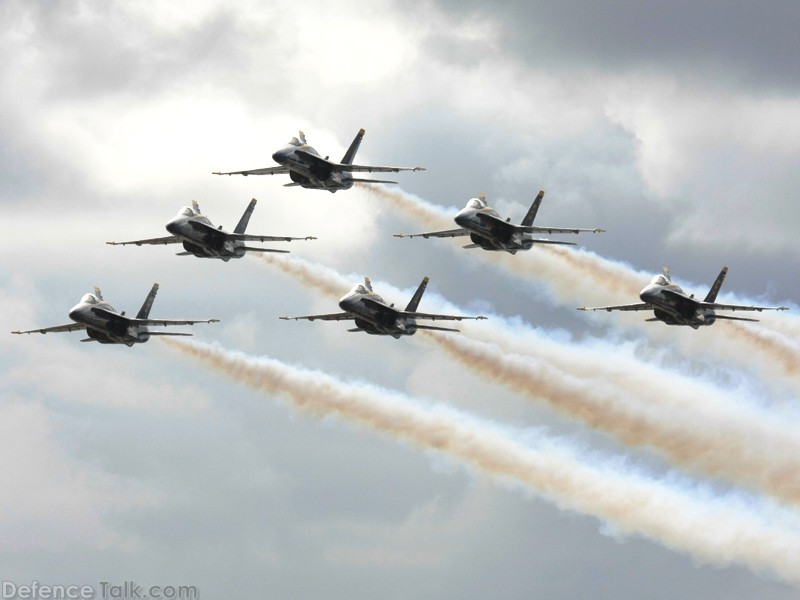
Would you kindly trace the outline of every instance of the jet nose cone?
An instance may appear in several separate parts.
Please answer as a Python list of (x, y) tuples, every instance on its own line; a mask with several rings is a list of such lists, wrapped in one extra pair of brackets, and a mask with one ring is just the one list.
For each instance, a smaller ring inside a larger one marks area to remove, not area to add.
[(640, 293), (640, 298), (643, 302), (652, 303), (653, 299), (657, 297), (658, 293), (657, 291), (649, 287), (645, 287)]
[(276, 162), (280, 164), (284, 164), (286, 162), (288, 153), (284, 150), (279, 150), (272, 154), (272, 159)]
[(76, 305), (69, 310), (68, 314), (70, 318), (74, 321), (81, 321), (80, 316), (81, 314), (79, 309), (81, 305)]
[(352, 312), (356, 301), (352, 295), (348, 294), (340, 299), (339, 306), (343, 311), (348, 312)]
[(169, 222), (168, 222), (166, 226), (166, 230), (170, 233), (175, 234), (177, 234), (178, 230), (178, 226), (177, 221), (173, 220)]
[(464, 227), (469, 221), (469, 217), (463, 213), (459, 213), (455, 216), (454, 220), (459, 226)]

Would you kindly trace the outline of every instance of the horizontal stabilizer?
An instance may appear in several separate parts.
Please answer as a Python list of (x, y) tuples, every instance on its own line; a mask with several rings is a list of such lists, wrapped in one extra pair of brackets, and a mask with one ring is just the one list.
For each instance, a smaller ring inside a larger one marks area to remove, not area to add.
[(148, 333), (151, 336), (193, 336), (193, 334), (191, 333), (165, 332), (152, 332), (152, 331)]
[(348, 329), (347, 332), (364, 332), (365, 330), (361, 328), (350, 328), (352, 329)]
[(456, 332), (460, 332), (460, 329), (442, 327), (436, 326), (425, 325), (421, 325), (417, 324), (416, 327), (419, 330), (430, 330), (443, 331)]
[(578, 245), (574, 242), (560, 241), (544, 239), (533, 239), (532, 242), (536, 244), (543, 244), (566, 245), (574, 245), (572, 246)]
[(247, 247), (243, 247), (244, 250), (248, 252), (261, 252), (284, 253), (289, 253), (289, 250), (284, 250), (264, 248)]
[(91, 342), (98, 341), (93, 338), (83, 338), (85, 339), (81, 339), (80, 342)]
[(750, 318), (740, 317), (736, 317), (724, 315), (715, 314), (715, 319), (731, 320), (738, 321), (755, 322), (759, 322), (759, 320)]
[(399, 182), (387, 180), (374, 180), (368, 179), (354, 178), (350, 181), (361, 183), (366, 183), (375, 184), (379, 183), (384, 184), (396, 184)]

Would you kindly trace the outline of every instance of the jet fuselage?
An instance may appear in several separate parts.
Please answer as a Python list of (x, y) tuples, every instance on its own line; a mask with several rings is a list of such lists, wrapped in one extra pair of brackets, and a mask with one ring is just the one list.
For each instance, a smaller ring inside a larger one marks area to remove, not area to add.
[[(69, 316), (74, 322), (85, 325), (88, 336), (101, 343), (110, 344), (124, 344), (130, 347), (137, 343), (143, 343), (149, 341), (150, 335), (147, 327), (140, 325), (133, 325), (125, 322), (124, 314), (119, 314), (111, 305), (92, 294), (85, 294), (79, 303), (70, 309)], [(103, 310), (119, 315), (118, 319), (104, 315)]]
[(364, 286), (359, 284), (354, 287), (349, 293), (340, 299), (339, 306), (343, 311), (356, 315), (355, 320), (355, 325), (371, 335), (390, 335), (397, 339), (403, 335), (413, 335), (417, 330), (416, 321), (412, 318), (398, 317), (394, 308), (386, 303), (378, 294), (367, 290)]
[[(314, 148), (306, 144), (296, 145), (291, 143), (272, 154), (272, 159), (277, 163), (289, 169), (289, 174), (292, 181), (307, 189), (323, 189), (333, 192), (350, 188), (354, 185), (352, 178), (334, 170), (332, 164), (328, 167), (328, 160), (322, 158)], [(310, 160), (301, 154), (307, 153), (320, 158), (317, 160)]]
[(702, 326), (710, 326), (716, 322), (716, 314), (713, 309), (699, 308), (692, 306), (696, 302), (692, 296), (688, 296), (679, 286), (671, 282), (663, 275), (657, 275), (640, 293), (640, 299), (653, 306), (655, 317), (668, 325), (689, 326), (696, 329)]
[[(188, 206), (182, 208), (180, 212), (166, 224), (167, 231), (181, 239), (184, 249), (195, 256), (202, 258), (217, 258), (226, 262), (232, 258), (242, 258), (246, 253), (245, 244), (241, 241), (225, 239), (224, 232), (214, 226), (206, 216), (196, 213)], [(192, 222), (202, 224), (215, 231), (219, 231), (218, 235), (202, 228), (193, 227)]]
[[(464, 208), (457, 213), (454, 219), (458, 225), (469, 232), (471, 241), (485, 250), (496, 251), (504, 251), (514, 254), (519, 250), (529, 250), (533, 245), (533, 236), (527, 233), (517, 231), (506, 234), (491, 226), (492, 219), (502, 220), (498, 212), (478, 198), (472, 198)], [(477, 215), (485, 215), (491, 219), (482, 218)]]

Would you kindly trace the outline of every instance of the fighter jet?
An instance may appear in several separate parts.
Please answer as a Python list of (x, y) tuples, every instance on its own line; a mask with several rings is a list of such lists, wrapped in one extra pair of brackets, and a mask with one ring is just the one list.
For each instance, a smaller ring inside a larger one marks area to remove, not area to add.
[(598, 228), (588, 229), (534, 226), (533, 223), (543, 198), (544, 192), (540, 190), (520, 225), (510, 224), (510, 217), (504, 221), (496, 211), (487, 204), (483, 194), (478, 198), (471, 198), (462, 210), (457, 213), (454, 220), (461, 227), (454, 229), (414, 234), (393, 234), (397, 238), (430, 237), (454, 237), (469, 236), (473, 243), (462, 247), (469, 249), (476, 248), (492, 251), (505, 251), (513, 255), (520, 250), (528, 250), (535, 244), (577, 245), (572, 242), (535, 238), (530, 234), (537, 233), (574, 233), (589, 232), (596, 233), (606, 231)]
[(197, 201), (192, 201), (192, 207), (184, 206), (175, 217), (167, 223), (166, 228), (173, 235), (165, 237), (121, 242), (106, 242), (111, 245), (161, 245), (182, 243), (185, 251), (176, 254), (180, 256), (193, 255), (202, 258), (217, 258), (226, 262), (232, 258), (241, 258), (247, 252), (274, 252), (287, 253), (289, 251), (245, 246), (246, 241), (270, 242), (275, 241), (312, 240), (317, 238), (310, 236), (302, 238), (280, 236), (267, 236), (244, 234), (257, 200), (253, 197), (232, 234), (224, 231), (221, 226), (215, 228), (206, 216), (202, 214)]
[(154, 284), (135, 318), (126, 316), (124, 311), (119, 313), (103, 299), (100, 289), (95, 286), (94, 293), (86, 293), (77, 305), (70, 309), (69, 316), (74, 323), (26, 331), (12, 331), (13, 334), (47, 333), (86, 330), (88, 337), (80, 341), (85, 342), (96, 341), (103, 344), (124, 344), (130, 347), (137, 343), (147, 342), (151, 336), (191, 336), (191, 333), (157, 332), (149, 331), (148, 326), (189, 325), (218, 322), (218, 319), (196, 320), (174, 320), (150, 319), (149, 314), (159, 287), (158, 282)]
[(717, 319), (756, 322), (756, 319), (715, 314), (719, 310), (738, 311), (789, 310), (785, 307), (748, 306), (716, 303), (715, 301), (729, 268), (724, 266), (703, 301), (695, 299), (694, 294), (688, 295), (678, 286), (671, 281), (669, 270), (665, 267), (662, 273), (654, 277), (650, 283), (639, 293), (643, 303), (601, 307), (579, 307), (581, 311), (613, 310), (630, 311), (653, 310), (655, 316), (645, 320), (649, 322), (661, 321), (669, 325), (689, 326), (695, 329), (700, 327), (713, 325)]
[(344, 312), (339, 313), (279, 318), (285, 320), (354, 320), (357, 327), (347, 330), (351, 332), (364, 332), (375, 335), (390, 335), (397, 339), (404, 335), (413, 335), (418, 329), (444, 331), (460, 331), (456, 329), (418, 324), (416, 320), (457, 320), (472, 319), (481, 320), (487, 318), (483, 316), (475, 317), (433, 314), (417, 312), (417, 307), (430, 279), (426, 275), (404, 310), (396, 309), (393, 304), (389, 305), (373, 291), (369, 278), (365, 277), (364, 284), (357, 284), (339, 302), (339, 306)]
[(280, 166), (233, 172), (214, 172), (215, 175), (264, 175), (289, 174), (292, 183), (285, 184), (285, 187), (300, 186), (309, 189), (323, 189), (334, 193), (339, 190), (350, 189), (355, 182), (374, 183), (398, 183), (391, 181), (353, 178), (350, 173), (359, 172), (381, 172), (424, 171), (423, 167), (354, 166), (353, 161), (365, 132), (362, 127), (355, 137), (340, 163), (329, 160), (329, 156), (322, 158), (318, 152), (307, 143), (304, 133), (300, 130), (299, 137), (293, 137), (285, 147), (275, 152), (272, 157)]

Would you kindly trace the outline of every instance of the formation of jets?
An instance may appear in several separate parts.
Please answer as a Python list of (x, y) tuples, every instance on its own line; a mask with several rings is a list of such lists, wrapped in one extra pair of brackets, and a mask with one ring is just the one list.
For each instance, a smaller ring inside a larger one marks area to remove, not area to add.
[(393, 234), (397, 238), (429, 237), (454, 237), (469, 236), (472, 243), (462, 247), (469, 249), (476, 248), (492, 251), (503, 251), (513, 254), (520, 250), (530, 250), (534, 244), (548, 244), (575, 245), (575, 242), (559, 241), (532, 237), (534, 233), (563, 234), (576, 234), (584, 232), (596, 233), (606, 231), (600, 228), (588, 229), (539, 226), (534, 226), (533, 223), (544, 195), (544, 191), (540, 191), (519, 226), (512, 224), (509, 219), (503, 220), (497, 212), (487, 204), (484, 195), (469, 200), (464, 208), (456, 214), (454, 221), (461, 227), (454, 229), (413, 234)]
[(339, 307), (345, 312), (326, 314), (289, 317), (284, 316), (279, 318), (285, 320), (331, 320), (335, 321), (354, 320), (355, 328), (349, 329), (350, 332), (364, 332), (375, 335), (390, 335), (397, 339), (404, 335), (414, 335), (418, 329), (459, 332), (458, 329), (418, 324), (417, 320), (452, 320), (459, 321), (467, 319), (483, 320), (487, 317), (480, 316), (473, 317), (456, 315), (447, 315), (417, 312), (417, 308), (429, 281), (426, 275), (404, 310), (400, 310), (388, 304), (373, 290), (369, 278), (365, 277), (364, 284), (356, 284), (339, 302)]
[(702, 326), (712, 326), (718, 319), (756, 322), (757, 319), (716, 314), (716, 311), (760, 311), (768, 310), (785, 311), (787, 307), (766, 307), (715, 303), (716, 297), (729, 270), (726, 265), (722, 269), (705, 298), (701, 301), (683, 291), (680, 287), (672, 282), (668, 269), (664, 268), (662, 273), (655, 276), (647, 286), (640, 291), (641, 303), (599, 307), (579, 307), (580, 311), (639, 311), (652, 310), (655, 317), (646, 319), (651, 322), (660, 321), (669, 325), (688, 326), (697, 329)]
[(217, 319), (164, 320), (148, 318), (159, 287), (155, 282), (135, 318), (126, 316), (124, 311), (120, 313), (104, 300), (100, 288), (94, 287), (94, 293), (86, 293), (75, 306), (70, 309), (68, 315), (73, 322), (68, 324), (24, 331), (14, 331), (13, 334), (47, 333), (66, 332), (85, 330), (88, 336), (82, 342), (96, 341), (103, 344), (124, 344), (130, 347), (135, 344), (147, 342), (151, 336), (192, 336), (188, 333), (150, 331), (147, 327), (182, 325), (193, 325), (199, 323), (215, 323)]
[(272, 159), (281, 166), (240, 171), (224, 172), (214, 172), (215, 175), (265, 175), (288, 174), (292, 181), (284, 187), (299, 186), (310, 189), (321, 189), (333, 192), (351, 188), (355, 182), (372, 183), (398, 183), (393, 181), (353, 178), (352, 173), (364, 173), (415, 171), (424, 171), (423, 167), (366, 166), (352, 164), (365, 132), (362, 127), (357, 134), (340, 162), (331, 161), (328, 155), (324, 158), (311, 146), (307, 142), (304, 134), (301, 130), (298, 137), (293, 137), (287, 145), (273, 153)]
[[(598, 233), (606, 231), (600, 228), (553, 227), (533, 225), (545, 192), (541, 190), (518, 226), (508, 218), (504, 219), (487, 204), (484, 194), (472, 199), (453, 217), (459, 228), (413, 234), (395, 234), (396, 238), (469, 237), (472, 242), (464, 247), (515, 254), (539, 244), (576, 245), (572, 242), (539, 237), (535, 235)], [(184, 207), (166, 225), (169, 236), (120, 242), (106, 242), (111, 245), (159, 245), (182, 244), (184, 250), (177, 255), (219, 259), (225, 262), (252, 252), (289, 252), (285, 250), (247, 246), (248, 242), (287, 242), (295, 240), (315, 240), (314, 236), (298, 237), (247, 234), (246, 229), (257, 202), (252, 198), (232, 233), (227, 232), (203, 215), (196, 200)], [(215, 172), (215, 175), (263, 175), (288, 174), (291, 180), (287, 185), (334, 192), (352, 187), (355, 182), (374, 183), (397, 183), (393, 181), (355, 178), (352, 173), (423, 171), (423, 167), (368, 166), (352, 164), (366, 131), (360, 129), (339, 163), (323, 157), (308, 144), (302, 131), (285, 146), (271, 156), (278, 166), (243, 171)], [(353, 321), (355, 326), (347, 331), (390, 336), (396, 338), (414, 334), (418, 329), (457, 332), (455, 328), (422, 324), (418, 321), (440, 321), (482, 320), (486, 317), (423, 313), (416, 310), (430, 280), (426, 275), (403, 311), (385, 302), (372, 288), (369, 278), (354, 286), (339, 302), (339, 308), (344, 312), (279, 318), (286, 320), (304, 320)], [(127, 317), (106, 303), (99, 289), (85, 295), (68, 313), (72, 323), (39, 329), (11, 332), (17, 334), (66, 332), (85, 330), (88, 337), (80, 341), (130, 345), (147, 342), (151, 336), (190, 336), (190, 333), (156, 332), (149, 327), (214, 323), (218, 319), (192, 320), (149, 319), (149, 314), (159, 286), (154, 284), (136, 317)], [(716, 297), (728, 271), (725, 266), (702, 302), (672, 283), (667, 268), (640, 292), (640, 303), (597, 307), (579, 307), (580, 311), (653, 311), (654, 316), (646, 320), (697, 328), (711, 325), (718, 319), (756, 321), (750, 318), (721, 315), (716, 311), (741, 311), (788, 310), (784, 307), (749, 306), (717, 303)]]

